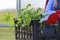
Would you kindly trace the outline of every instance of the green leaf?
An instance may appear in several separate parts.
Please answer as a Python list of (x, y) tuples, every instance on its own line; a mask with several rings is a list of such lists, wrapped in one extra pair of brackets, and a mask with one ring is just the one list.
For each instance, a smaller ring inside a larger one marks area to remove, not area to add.
[(5, 21), (9, 21), (11, 17), (11, 14), (9, 13), (5, 13), (4, 16)]
[(29, 3), (26, 7), (26, 9), (30, 7), (32, 5), (30, 4)]

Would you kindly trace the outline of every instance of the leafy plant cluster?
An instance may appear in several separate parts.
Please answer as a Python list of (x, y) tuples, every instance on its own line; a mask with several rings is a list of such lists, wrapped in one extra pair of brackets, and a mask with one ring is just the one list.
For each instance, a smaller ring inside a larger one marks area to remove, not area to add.
[(12, 20), (12, 16), (10, 12), (8, 12), (4, 14), (4, 20), (12, 26), (14, 25), (14, 20)]
[(31, 4), (28, 4), (26, 7), (19, 10), (19, 14), (17, 18), (19, 22), (17, 22), (22, 24), (22, 27), (29, 26), (30, 22), (33, 20), (39, 20), (41, 18), (40, 15), (40, 14), (43, 10), (40, 8), (35, 9), (31, 7)]
[(4, 14), (4, 19), (5, 21), (9, 21), (11, 17), (11, 14), (9, 12)]

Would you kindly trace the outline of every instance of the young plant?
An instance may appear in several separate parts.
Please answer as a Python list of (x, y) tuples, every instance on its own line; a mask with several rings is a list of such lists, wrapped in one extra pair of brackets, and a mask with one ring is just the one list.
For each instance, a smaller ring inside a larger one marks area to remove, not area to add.
[(12, 17), (11, 13), (7, 12), (9, 13), (5, 13), (4, 16), (4, 20), (12, 26), (13, 24), (14, 26), (14, 20), (10, 19), (12, 18), (11, 15)]
[(9, 13), (5, 13), (4, 15), (4, 19), (5, 21), (9, 21), (11, 17), (11, 14)]
[(20, 9), (19, 12), (18, 18), (17, 18), (19, 22), (17, 23), (22, 23), (22, 27), (29, 26), (30, 22), (33, 20), (39, 20), (40, 19), (40, 15), (41, 11), (44, 11), (40, 8), (35, 9), (31, 7), (31, 4), (29, 4), (25, 7), (27, 8)]

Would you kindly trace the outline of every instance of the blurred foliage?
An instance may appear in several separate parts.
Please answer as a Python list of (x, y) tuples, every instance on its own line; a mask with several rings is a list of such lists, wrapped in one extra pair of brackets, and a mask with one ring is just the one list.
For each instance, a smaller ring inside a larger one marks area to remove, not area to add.
[(9, 21), (11, 17), (11, 13), (7, 12), (9, 13), (5, 13), (4, 16), (5, 21)]
[(9, 22), (10, 26), (13, 26), (14, 24), (14, 20), (10, 18), (12, 18), (12, 14), (8, 12), (4, 14), (4, 19), (8, 24)]
[[(18, 17), (17, 15), (18, 22), (19, 20), (18, 25), (20, 23), (22, 27), (29, 26), (29, 25), (32, 19), (33, 20), (39, 20), (41, 18), (40, 15), (43, 10), (44, 9), (39, 8), (35, 8), (37, 9), (31, 7), (31, 4), (29, 4), (24, 8), (23, 8), (18, 11), (19, 13)], [(15, 24), (14, 23), (14, 20), (12, 19), (11, 21), (12, 16), (10, 12), (8, 12), (4, 14), (4, 20), (6, 21), (11, 25)]]
[(38, 8), (35, 9), (31, 7), (31, 4), (29, 4), (25, 7), (27, 8), (23, 8), (19, 10), (19, 14), (17, 18), (19, 22), (17, 22), (22, 24), (22, 27), (29, 26), (30, 22), (32, 21), (30, 20), (39, 20), (41, 18), (40, 15), (43, 10), (44, 9)]

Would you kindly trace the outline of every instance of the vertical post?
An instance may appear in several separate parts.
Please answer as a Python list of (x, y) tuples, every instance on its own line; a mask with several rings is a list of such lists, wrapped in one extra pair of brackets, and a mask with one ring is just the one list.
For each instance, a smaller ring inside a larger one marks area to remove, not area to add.
[(38, 20), (32, 20), (32, 24), (33, 32), (33, 40), (39, 40), (39, 24)]
[(18, 17), (19, 14), (19, 10), (21, 7), (21, 0), (16, 0), (16, 7), (17, 13), (16, 11)]

